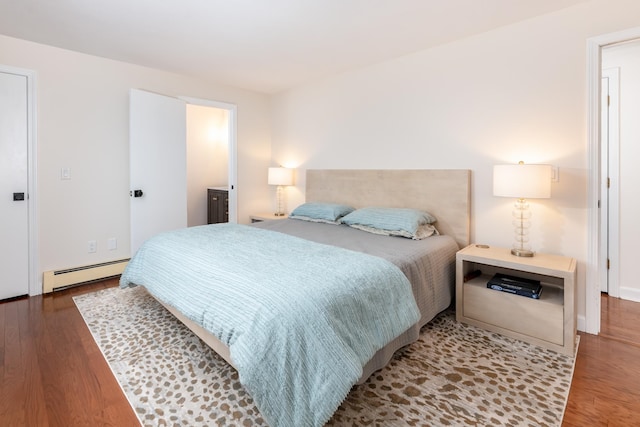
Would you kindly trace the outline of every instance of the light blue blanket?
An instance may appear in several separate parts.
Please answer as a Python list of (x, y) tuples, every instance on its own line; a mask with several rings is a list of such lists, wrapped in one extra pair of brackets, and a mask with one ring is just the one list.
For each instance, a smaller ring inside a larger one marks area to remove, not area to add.
[(141, 284), (160, 300), (173, 306), (209, 331), (229, 347), (231, 358), (238, 371), (241, 383), (248, 389), (261, 413), (271, 426), (320, 426), (326, 423), (362, 374), (362, 367), (380, 348), (418, 321), (419, 315), (409, 281), (397, 267), (381, 258), (318, 243), (276, 232), (235, 224), (216, 224), (163, 233), (147, 241), (132, 258), (121, 278), (120, 285)]

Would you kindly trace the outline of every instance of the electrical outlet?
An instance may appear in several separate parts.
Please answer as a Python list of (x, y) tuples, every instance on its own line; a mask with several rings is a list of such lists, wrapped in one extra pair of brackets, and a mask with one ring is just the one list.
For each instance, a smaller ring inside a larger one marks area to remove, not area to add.
[(117, 248), (117, 239), (115, 238), (109, 238), (107, 241), (107, 246), (108, 250), (116, 250)]
[(93, 253), (97, 252), (97, 241), (95, 240), (90, 240), (89, 242), (88, 240), (87, 247), (88, 253)]

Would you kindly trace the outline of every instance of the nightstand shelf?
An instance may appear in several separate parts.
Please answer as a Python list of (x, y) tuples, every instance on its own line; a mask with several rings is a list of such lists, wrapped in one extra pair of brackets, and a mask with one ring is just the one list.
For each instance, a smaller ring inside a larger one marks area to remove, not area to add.
[[(575, 310), (575, 289), (576, 263), (574, 259), (566, 257), (542, 254), (538, 254), (531, 258), (522, 258), (511, 255), (509, 249), (471, 245), (457, 253), (456, 280), (456, 320), (572, 355), (574, 351), (576, 331)], [(535, 299), (499, 291), (487, 288), (487, 283), (496, 272), (513, 276), (540, 281), (543, 289), (539, 299)], [(470, 272), (480, 270), (482, 274), (465, 282), (464, 279)]]

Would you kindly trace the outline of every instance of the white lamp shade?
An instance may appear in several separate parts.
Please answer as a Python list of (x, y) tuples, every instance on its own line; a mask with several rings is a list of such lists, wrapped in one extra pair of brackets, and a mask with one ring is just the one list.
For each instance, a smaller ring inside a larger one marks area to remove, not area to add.
[(521, 198), (523, 199), (540, 198), (550, 198), (551, 188), (551, 165), (529, 164), (520, 164), (504, 165), (495, 165), (493, 172), (493, 192), (494, 196)]
[(280, 167), (270, 167), (268, 170), (268, 184), (271, 185), (286, 186), (293, 185), (293, 169)]

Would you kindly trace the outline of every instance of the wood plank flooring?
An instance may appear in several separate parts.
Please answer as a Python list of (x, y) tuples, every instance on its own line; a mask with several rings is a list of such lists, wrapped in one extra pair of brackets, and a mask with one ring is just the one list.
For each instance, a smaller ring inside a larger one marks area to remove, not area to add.
[[(122, 427), (139, 425), (135, 415), (88, 330), (71, 297), (76, 295), (118, 285), (117, 280), (112, 279), (46, 295), (0, 303), (0, 426), (115, 426)], [(602, 296), (602, 334), (598, 336), (582, 334), (573, 380), (563, 424), (564, 427), (591, 426), (640, 426), (640, 354), (640, 330), (634, 327), (640, 324), (640, 304)]]
[(63, 291), (45, 296), (32, 297), (0, 304), (0, 426), (138, 426), (139, 422), (87, 328), (71, 297), (78, 294), (117, 285), (117, 281), (111, 280)]
[(601, 335), (581, 334), (581, 340), (571, 389), (562, 427), (603, 426), (640, 426), (640, 328), (640, 303), (608, 297), (604, 293), (601, 299)]

